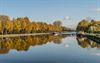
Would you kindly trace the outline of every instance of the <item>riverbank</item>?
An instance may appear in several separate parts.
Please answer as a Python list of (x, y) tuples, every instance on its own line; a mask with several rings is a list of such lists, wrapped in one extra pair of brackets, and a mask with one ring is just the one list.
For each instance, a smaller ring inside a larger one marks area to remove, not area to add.
[(52, 34), (50, 33), (34, 33), (30, 34), (10, 34), (0, 35), (0, 38), (5, 37), (15, 37), (22, 36), (26, 36), (39, 35), (43, 35)]

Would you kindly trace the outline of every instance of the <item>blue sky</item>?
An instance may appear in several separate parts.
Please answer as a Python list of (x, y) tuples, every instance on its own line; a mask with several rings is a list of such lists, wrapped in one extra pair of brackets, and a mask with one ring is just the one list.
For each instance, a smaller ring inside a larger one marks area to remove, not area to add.
[[(90, 17), (94, 19), (100, 20), (100, 0), (0, 0), (0, 15), (7, 15), (11, 17), (12, 18), (28, 16), (32, 21), (41, 21), (51, 23), (56, 20), (62, 20), (63, 24), (67, 26), (72, 25), (74, 26), (76, 24), (81, 20), (85, 18), (86, 17)], [(64, 17), (67, 17), (65, 16), (70, 17), (70, 20), (64, 20)]]

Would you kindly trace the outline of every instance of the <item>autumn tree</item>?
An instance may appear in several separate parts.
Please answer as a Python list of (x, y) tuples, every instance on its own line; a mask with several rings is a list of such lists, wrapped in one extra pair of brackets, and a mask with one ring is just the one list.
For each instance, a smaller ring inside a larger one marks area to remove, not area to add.
[(85, 20), (83, 20), (80, 22), (79, 23), (76, 30), (79, 31), (87, 32), (88, 27), (90, 23), (90, 22), (84, 19)]
[(59, 20), (54, 22), (53, 21), (53, 25), (61, 26), (62, 24), (63, 23)]
[(7, 34), (11, 33), (9, 34), (13, 33), (11, 34), (15, 33), (13, 34), (22, 33), (41, 33), (54, 32), (62, 32), (63, 30), (62, 22), (60, 21), (56, 21), (52, 24), (49, 24), (44, 22), (40, 22), (30, 21), (28, 17), (19, 17), (15, 19), (11, 20), (10, 19), (8, 16), (2, 15), (0, 17), (0, 33), (3, 34)]
[(9, 20), (10, 22), (10, 20), (9, 16), (4, 15), (0, 15), (0, 19), (2, 28), (2, 34), (6, 34), (7, 32), (7, 25), (6, 25)]

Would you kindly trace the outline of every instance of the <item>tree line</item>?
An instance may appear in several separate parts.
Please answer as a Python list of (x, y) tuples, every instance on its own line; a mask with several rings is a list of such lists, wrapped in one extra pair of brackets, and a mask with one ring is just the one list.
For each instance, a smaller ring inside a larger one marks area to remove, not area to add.
[(13, 34), (26, 33), (40, 33), (44, 32), (42, 33), (51, 32), (60, 32), (70, 30), (70, 29), (66, 27), (61, 25), (62, 24), (61, 21), (56, 21), (52, 24), (50, 24), (43, 22), (38, 22), (32, 21), (27, 17), (19, 17), (15, 19), (13, 19), (11, 20), (9, 16), (4, 15), (0, 15), (0, 34), (11, 34), (15, 33)]
[(90, 20), (83, 19), (80, 23), (79, 21), (77, 28), (76, 27), (77, 32), (81, 32), (94, 33), (100, 33), (100, 21), (92, 20), (94, 19)]

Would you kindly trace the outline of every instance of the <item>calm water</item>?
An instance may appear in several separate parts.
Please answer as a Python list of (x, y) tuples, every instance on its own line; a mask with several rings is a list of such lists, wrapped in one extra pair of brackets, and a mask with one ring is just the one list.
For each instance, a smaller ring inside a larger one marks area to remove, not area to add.
[(1, 38), (0, 41), (0, 63), (100, 63), (100, 45), (97, 43), (84, 37), (85, 38), (77, 38), (76, 36), (64, 35), (52, 36), (54, 35), (44, 35), (42, 36), (35, 36), (21, 37), (5, 38)]

